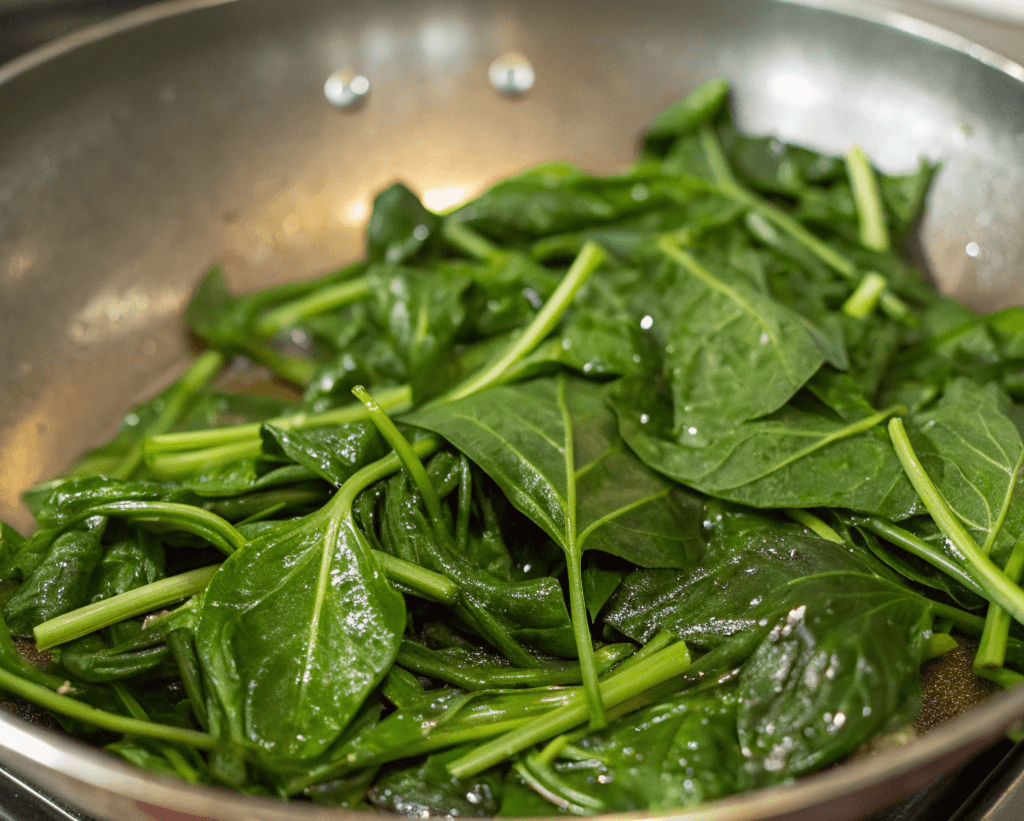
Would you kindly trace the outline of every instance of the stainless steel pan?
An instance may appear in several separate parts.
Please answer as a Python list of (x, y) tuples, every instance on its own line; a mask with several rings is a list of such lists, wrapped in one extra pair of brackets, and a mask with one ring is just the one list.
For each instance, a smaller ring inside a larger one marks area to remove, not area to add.
[[(186, 0), (148, 8), (36, 52), (0, 70), (0, 518), (26, 529), (30, 522), (17, 497), (30, 483), (59, 471), (77, 452), (111, 434), (126, 406), (169, 380), (189, 355), (178, 315), (204, 268), (219, 259), (238, 290), (312, 274), (358, 254), (367, 206), (375, 189), (402, 178), (436, 204), (473, 193), (503, 174), (544, 159), (568, 158), (593, 171), (612, 171), (630, 161), (639, 131), (660, 108), (703, 79), (724, 75), (734, 83), (737, 119), (744, 128), (839, 152), (857, 141), (887, 170), (909, 168), (921, 153), (944, 161), (919, 237), (922, 257), (943, 289), (983, 309), (1022, 301), (1024, 288), (1024, 69), (941, 31), (895, 16), (760, 0), (648, 0), (644, 2), (517, 0), (356, 0), (294, 4), (283, 0)], [(229, 819), (340, 817), (345, 813), (194, 788), (139, 773), (107, 756), (0, 712), (0, 762), (100, 818), (124, 820), (175, 815)], [(785, 787), (729, 799), (699, 812), (706, 818), (854, 818), (914, 790), (986, 745), (1024, 712), (1024, 690), (997, 697), (898, 751), (861, 759)], [(528, 57), (537, 75), (534, 89), (516, 100), (496, 93), (487, 80), (490, 61), (513, 50)], [(369, 99), (359, 110), (340, 111), (325, 101), (323, 83), (336, 70), (361, 71), (373, 84)]]

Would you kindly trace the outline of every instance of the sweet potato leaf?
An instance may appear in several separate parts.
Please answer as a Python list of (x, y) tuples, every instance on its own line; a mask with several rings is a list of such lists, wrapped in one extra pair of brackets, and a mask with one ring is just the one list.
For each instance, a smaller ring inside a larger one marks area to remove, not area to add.
[(866, 416), (848, 423), (831, 409), (804, 396), (768, 416), (743, 423), (702, 447), (690, 447), (673, 436), (671, 402), (657, 381), (626, 377), (610, 386), (609, 399), (618, 416), (621, 435), (630, 447), (646, 464), (673, 479), (709, 495), (757, 507), (844, 507), (901, 520), (919, 511), (919, 502), (883, 432), (872, 429), (887, 418), (885, 413)]
[(750, 286), (743, 278), (723, 269), (712, 271), (690, 254), (671, 244), (665, 246), (666, 255), (679, 266), (677, 282), (666, 294), (667, 305), (663, 306), (666, 374), (673, 395), (673, 433), (685, 447), (703, 447), (740, 424), (778, 410), (802, 387), (826, 360), (820, 344), (801, 317)]
[(196, 633), (196, 647), (211, 689), (211, 716), (223, 716), (222, 732), (235, 742), (255, 744), (267, 759), (310, 758), (323, 751), (339, 735), (394, 660), (405, 621), (403, 598), (390, 587), (366, 544), (348, 517), (329, 509), (265, 531), (228, 559), (209, 585)]
[(94, 517), (80, 526), (67, 530), (54, 540), (40, 562), (4, 607), (4, 617), (14, 635), (27, 634), (36, 625), (86, 604), (89, 600), (91, 579), (94, 570), (103, 557), (102, 536), (106, 521), (101, 517)]
[(1024, 443), (1012, 416), (1012, 403), (995, 384), (982, 387), (965, 378), (958, 378), (949, 383), (941, 399), (931, 408), (916, 415), (910, 431), (911, 440), (944, 498), (981, 547), (992, 554), (999, 565), (1005, 563), (1015, 542), (1024, 535), (1024, 490), (1021, 486), (1020, 475), (1024, 460)]

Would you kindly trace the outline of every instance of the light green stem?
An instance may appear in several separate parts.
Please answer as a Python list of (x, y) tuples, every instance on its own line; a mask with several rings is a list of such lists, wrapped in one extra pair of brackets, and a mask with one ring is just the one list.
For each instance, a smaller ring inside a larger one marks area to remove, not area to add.
[(173, 478), (194, 473), (202, 469), (242, 459), (255, 458), (262, 454), (262, 444), (258, 429), (252, 439), (229, 444), (192, 451), (147, 454), (146, 460), (151, 472), (162, 478)]
[[(773, 225), (794, 239), (829, 267), (850, 281), (856, 281), (858, 277), (857, 267), (851, 260), (836, 251), (796, 220), (777, 207), (741, 185), (732, 174), (713, 127), (705, 124), (700, 133), (702, 148), (715, 177), (715, 185), (721, 193), (756, 212)], [(890, 291), (885, 291), (880, 298), (882, 308), (891, 318), (910, 323), (915, 319), (908, 306)]]
[(462, 221), (449, 217), (444, 220), (442, 228), (442, 236), (452, 245), (472, 258), (482, 261), (488, 261), (500, 258), (503, 253), (501, 249), (485, 237), (469, 227)]
[[(225, 446), (253, 440), (259, 443), (260, 431), (263, 423), (258, 422), (199, 431), (188, 431), (148, 437), (145, 448), (147, 459), (158, 453), (195, 450)], [(315, 414), (299, 413), (290, 414), (267, 420), (266, 424), (288, 430), (354, 422), (367, 418), (367, 409), (360, 403), (353, 403), (346, 406)], [(412, 404), (412, 389), (408, 385), (378, 389), (375, 398), (379, 406), (387, 411), (396, 413), (410, 408)]]
[(987, 597), (987, 593), (974, 577), (947, 555), (913, 534), (886, 520), (879, 517), (868, 517), (860, 523), (868, 530), (883, 538), (894, 545), (924, 560), (937, 569), (945, 573), (979, 596)]
[(127, 690), (121, 682), (113, 682), (111, 686), (132, 717), (139, 720), (149, 721), (149, 717), (136, 699)]
[(984, 627), (984, 618), (966, 612), (952, 606), (929, 600), (929, 604), (937, 620), (947, 621), (951, 627), (955, 627), (964, 634), (972, 636), (980, 636)]
[(929, 639), (923, 655), (923, 660), (927, 660), (938, 657), (947, 653), (954, 649), (958, 646), (958, 642), (948, 634), (944, 633), (933, 633)]
[[(203, 466), (259, 454), (262, 447), (260, 437), (261, 422), (202, 431), (167, 434), (147, 438), (144, 449), (147, 464), (164, 476), (180, 475), (192, 472)], [(536, 317), (499, 359), (462, 383), (443, 399), (462, 398), (498, 382), (509, 368), (535, 348), (550, 332), (561, 317), (578, 290), (605, 258), (603, 250), (593, 242), (587, 242), (558, 287)], [(361, 402), (318, 414), (297, 413), (268, 420), (268, 424), (287, 429), (296, 429), (357, 421), (367, 418), (369, 412)], [(380, 408), (390, 413), (399, 413), (412, 407), (412, 389), (408, 385), (378, 390), (374, 398)], [(183, 451), (197, 451), (174, 460), (160, 455)]]
[[(975, 670), (987, 667), (1000, 667), (1004, 665), (1012, 617), (1003, 609), (992, 602), (987, 611), (984, 629), (974, 661)], [(1024, 538), (1016, 542), (1004, 568), (1006, 576), (1019, 586), (1024, 573)]]
[[(33, 629), (37, 648), (43, 650), (60, 645), (131, 618), (151, 612), (174, 602), (197, 594), (206, 589), (212, 576), (221, 565), (218, 564), (166, 578), (98, 602), (92, 603), (44, 622)], [(425, 597), (449, 605), (457, 599), (459, 586), (444, 576), (388, 554), (374, 550), (374, 554), (389, 579), (411, 588)]]
[(556, 737), (550, 741), (536, 754), (532, 757), (534, 761), (545, 766), (550, 765), (554, 760), (560, 756), (565, 747), (569, 742), (570, 738), (568, 734), (564, 734)]
[(557, 323), (581, 286), (605, 259), (605, 252), (597, 244), (588, 241), (581, 250), (558, 287), (533, 320), (524, 331), (497, 361), (481, 370), (443, 397), (441, 401), (460, 399), (482, 390), (499, 381), (508, 369), (535, 348), (551, 331)]
[(575, 465), (573, 420), (570, 413), (566, 394), (567, 381), (563, 372), (558, 378), (558, 407), (562, 417), (565, 434), (563, 449), (565, 470), (567, 479), (565, 536), (563, 545), (566, 556), (571, 621), (590, 714), (590, 726), (593, 731), (603, 728), (607, 722), (600, 692), (582, 580), (582, 540), (577, 531), (576, 469)]
[(911, 327), (915, 327), (919, 324), (920, 320), (911, 310), (909, 306), (898, 297), (891, 290), (887, 290), (882, 293), (879, 302), (882, 309), (890, 318), (900, 322)]
[(881, 196), (876, 176), (864, 151), (858, 146), (854, 146), (845, 155), (845, 162), (858, 213), (860, 240), (864, 246), (875, 251), (884, 252), (889, 249), (890, 243)]
[(821, 519), (806, 510), (794, 508), (787, 508), (784, 512), (792, 519), (810, 530), (820, 537), (837, 544), (843, 544), (844, 542), (842, 538), (834, 529)]
[[(531, 720), (522, 726), (475, 749), (448, 765), (448, 769), (456, 778), (475, 775), (529, 747), (566, 732), (586, 721), (589, 713), (587, 702), (582, 693), (578, 693), (571, 703)], [(611, 708), (659, 684), (685, 672), (690, 667), (690, 657), (684, 642), (677, 643), (645, 659), (627, 671), (614, 674), (601, 683), (601, 697), (606, 707)]]
[[(578, 663), (568, 662), (547, 663), (539, 667), (523, 668), (511, 666), (473, 666), (464, 668), (454, 665), (409, 640), (403, 640), (396, 659), (396, 663), (415, 673), (432, 677), (466, 690), (492, 690), (498, 688), (559, 686), (581, 684), (582, 676)], [(594, 655), (600, 673), (631, 653), (631, 644), (605, 645)]]
[(578, 791), (566, 782), (553, 771), (536, 755), (531, 755), (515, 764), (514, 768), (524, 782), (546, 799), (561, 808), (564, 812), (576, 815), (587, 815), (603, 812), (606, 808), (605, 803), (591, 795)]
[(789, 235), (805, 247), (832, 269), (847, 279), (853, 281), (857, 278), (857, 270), (855, 265), (790, 216), (771, 204), (757, 199), (752, 195), (745, 195), (743, 201), (776, 227)]
[(226, 520), (211, 512), (192, 505), (168, 502), (121, 501), (92, 506), (77, 515), (76, 520), (83, 520), (97, 515), (118, 517), (131, 521), (158, 524), (197, 535), (228, 556), (246, 543), (246, 538)]
[(986, 667), (977, 670), (976, 674), (981, 677), (993, 682), (1005, 690), (1010, 689), (1024, 682), (1024, 674), (1001, 667), (995, 668), (990, 668)]
[[(380, 480), (388, 477), (401, 469), (402, 464), (397, 454), (392, 453), (362, 468), (345, 481), (339, 490), (328, 504), (330, 515), (338, 511), (351, 518), (352, 506), (357, 496), (364, 490)], [(410, 445), (419, 458), (425, 458), (440, 449), (442, 441), (439, 437), (430, 436)]]
[(831, 268), (849, 280), (857, 276), (856, 266), (848, 259), (837, 252), (791, 217), (746, 189), (737, 182), (729, 169), (727, 160), (712, 126), (705, 124), (700, 133), (702, 149), (715, 176), (716, 185), (724, 195), (755, 211), (772, 224), (795, 239)]
[(969, 571), (987, 592), (987, 598), (1009, 612), (1014, 619), (1024, 625), (1024, 592), (1005, 575), (977, 545), (931, 481), (913, 450), (901, 419), (895, 418), (889, 422), (889, 432), (898, 457), (909, 479), (939, 528), (966, 562)]
[(447, 577), (421, 567), (414, 563), (403, 560), (381, 551), (373, 550), (374, 555), (389, 579), (409, 587), (425, 597), (442, 604), (452, 604), (457, 600), (460, 589), (458, 585)]
[(447, 541), (448, 531), (440, 500), (423, 464), (411, 447), (410, 443), (362, 385), (353, 388), (352, 392), (364, 405), (367, 409), (370, 419), (398, 457), (424, 502), (428, 514), (437, 536), (441, 539)]
[(205, 590), (220, 565), (213, 565), (156, 581), (142, 587), (93, 603), (56, 617), (36, 626), (33, 631), (37, 648), (43, 650), (68, 642), (130, 618), (148, 613)]
[(169, 631), (165, 641), (178, 669), (186, 696), (197, 721), (202, 729), (208, 729), (209, 722), (206, 707), (205, 689), (203, 683), (199, 660), (194, 647), (194, 638), (188, 628), (180, 628)]
[(455, 533), (455, 544), (457, 552), (464, 555), (468, 549), (469, 539), (469, 529), (473, 495), (473, 485), (472, 472), (469, 461), (463, 454), (461, 458), (457, 513)]
[(859, 319), (864, 319), (873, 311), (887, 287), (887, 280), (881, 275), (875, 272), (868, 272), (842, 307), (842, 311), (849, 316)]
[(590, 720), (590, 729), (597, 730), (603, 728), (607, 723), (601, 691), (594, 657), (593, 642), (590, 631), (583, 591), (580, 557), (567, 555), (568, 584), (570, 603), (570, 614), (582, 675), (582, 679)]
[(661, 630), (649, 641), (635, 653), (630, 657), (625, 660), (615, 669), (615, 673), (618, 674), (634, 666), (655, 653), (659, 652), (677, 641), (678, 637), (671, 633), (665, 630)]
[(317, 289), (308, 295), (283, 304), (264, 313), (256, 322), (254, 326), (256, 333), (265, 337), (270, 337), (282, 330), (292, 328), (308, 317), (341, 307), (364, 297), (371, 292), (370, 281), (366, 276)]
[[(188, 403), (198, 391), (210, 382), (223, 367), (224, 357), (220, 352), (210, 350), (205, 352), (197, 358), (169, 393), (163, 407), (156, 418), (148, 427), (149, 435), (163, 434), (176, 423)], [(144, 455), (144, 438), (134, 444), (116, 469), (109, 472), (113, 478), (128, 479), (143, 461)]]
[(246, 354), (251, 358), (267, 366), (278, 376), (299, 386), (305, 386), (313, 379), (317, 371), (317, 365), (309, 359), (282, 355), (275, 350), (267, 343), (252, 339), (246, 346)]
[(54, 692), (43, 686), (28, 681), (0, 667), (0, 688), (53, 712), (73, 718), (101, 729), (123, 734), (132, 734), (145, 737), (184, 744), (201, 749), (209, 749), (215, 746), (216, 738), (203, 732), (145, 721), (105, 711)]
[[(392, 453), (362, 468), (345, 481), (332, 499), (321, 511), (323, 515), (330, 517), (338, 516), (347, 520), (353, 530), (357, 531), (352, 512), (352, 507), (356, 497), (371, 485), (391, 475), (401, 469), (402, 463), (396, 453)], [(414, 588), (425, 579), (428, 573), (438, 577), (437, 584), (432, 585), (427, 597), (433, 597), (435, 592), (440, 601), (453, 600), (457, 594), (441, 581), (451, 582), (445, 578), (410, 563), (403, 563), (411, 566), (403, 568), (399, 581)], [(419, 458), (430, 455), (441, 447), (441, 439), (430, 436), (410, 446)], [(378, 551), (373, 552), (386, 575), (390, 566), (393, 573), (401, 560)]]

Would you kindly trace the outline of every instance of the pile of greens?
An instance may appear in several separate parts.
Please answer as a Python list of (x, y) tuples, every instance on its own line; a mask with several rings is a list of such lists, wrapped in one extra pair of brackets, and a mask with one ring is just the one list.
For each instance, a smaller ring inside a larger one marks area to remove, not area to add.
[[(154, 773), (249, 792), (412, 814), (522, 815), (679, 807), (789, 780), (844, 758), (870, 739), (911, 722), (919, 709), (921, 662), (956, 646), (949, 632), (980, 637), (975, 671), (1007, 688), (1024, 672), (1024, 491), (1018, 481), (1024, 448), (1024, 308), (981, 317), (933, 290), (901, 254), (935, 169), (926, 162), (906, 177), (878, 174), (858, 148), (838, 159), (734, 129), (724, 81), (711, 81), (662, 113), (645, 132), (636, 165), (617, 176), (593, 177), (564, 162), (544, 165), (498, 183), (470, 203), (439, 216), (397, 183), (376, 196), (363, 261), (311, 281), (235, 297), (217, 269), (204, 279), (187, 311), (188, 326), (210, 347), (172, 387), (127, 414), (119, 434), (60, 477), (25, 494), (39, 528), (27, 539), (5, 524), (0, 531), (0, 690), (50, 709), (62, 728)], [(225, 393), (210, 386), (229, 356), (259, 362), (302, 389), (299, 401)], [(19, 651), (33, 642), (51, 661), (31, 666)]]

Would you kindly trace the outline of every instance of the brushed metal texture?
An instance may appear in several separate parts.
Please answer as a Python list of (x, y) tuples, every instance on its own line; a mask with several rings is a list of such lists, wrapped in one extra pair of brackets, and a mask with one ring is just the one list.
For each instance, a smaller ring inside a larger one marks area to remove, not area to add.
[[(214, 260), (223, 264), (233, 288), (246, 289), (311, 275), (360, 255), (362, 229), (374, 191), (399, 178), (437, 204), (470, 195), (503, 175), (540, 161), (564, 157), (593, 172), (614, 171), (630, 162), (641, 128), (665, 105), (702, 80), (723, 75), (732, 81), (740, 127), (836, 152), (858, 142), (886, 170), (910, 169), (921, 154), (943, 163), (918, 236), (923, 260), (942, 289), (982, 309), (1020, 303), (1024, 294), (1024, 68), (939, 29), (893, 13), (840, 3), (822, 7), (770, 0), (647, 0), (643, 2), (507, 0), (309, 0), (177, 0), (140, 10), (64, 39), (0, 68), (0, 518), (26, 530), (31, 523), (17, 496), (111, 434), (128, 405), (174, 378), (192, 353), (178, 317), (198, 279)], [(340, 819), (350, 813), (189, 787), (135, 771), (120, 761), (0, 712), (0, 762), (99, 819)], [(882, 752), (786, 786), (720, 801), (695, 815), (706, 819), (856, 818), (921, 786), (991, 741), (1024, 713), (1024, 690), (1004, 694), (897, 751)], [(533, 89), (516, 98), (496, 94), (487, 77), (492, 61), (512, 51), (526, 56), (536, 73)], [(325, 101), (324, 82), (339, 70), (364, 73), (373, 89), (364, 106), (344, 112)], [(632, 817), (691, 818), (693, 812)]]

